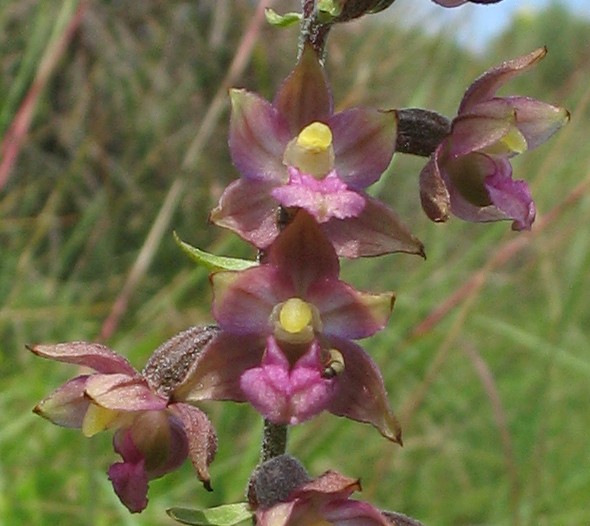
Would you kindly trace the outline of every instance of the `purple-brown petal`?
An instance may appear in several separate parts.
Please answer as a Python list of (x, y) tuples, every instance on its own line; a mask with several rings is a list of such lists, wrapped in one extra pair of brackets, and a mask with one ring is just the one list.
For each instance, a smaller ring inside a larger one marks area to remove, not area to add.
[(287, 173), (282, 161), (285, 148), (292, 135), (289, 131), (286, 123), (277, 110), (268, 102), (256, 94), (242, 90), (235, 89), (230, 91), (232, 107), (230, 123), (229, 144), (231, 156), (235, 166), (244, 178), (253, 181), (260, 181), (280, 183), (287, 180)]
[(515, 124), (515, 111), (509, 108), (509, 113), (503, 118), (496, 118), (471, 114), (458, 117), (453, 121), (451, 134), (440, 147), (445, 149), (443, 155), (451, 157), (458, 157), (466, 155), (476, 151), (480, 151), (493, 146), (505, 136)]
[(238, 402), (246, 401), (240, 386), (240, 378), (244, 371), (259, 365), (266, 345), (265, 338), (257, 336), (234, 335), (221, 331), (207, 346), (200, 355), (183, 383), (176, 388), (173, 394), (173, 399), (177, 401), (185, 401), (193, 403), (204, 400), (232, 400)]
[(167, 399), (153, 392), (148, 386), (144, 379), (140, 377), (132, 377), (122, 374), (94, 374), (87, 379), (85, 394), (102, 407), (116, 411), (132, 412), (137, 411), (157, 411), (167, 408)]
[(377, 294), (358, 291), (346, 283), (338, 280), (320, 280), (310, 286), (306, 300), (315, 306), (319, 311), (323, 326), (323, 333), (349, 339), (358, 339), (370, 336), (384, 328), (390, 316), (395, 298), (392, 292)]
[(318, 477), (310, 481), (305, 483), (293, 492), (292, 498), (307, 498), (318, 499), (321, 501), (329, 500), (334, 498), (343, 499), (349, 497), (352, 493), (361, 489), (360, 480), (345, 476), (335, 471), (329, 470)]
[(539, 48), (529, 54), (510, 60), (504, 62), (500, 65), (490, 69), (477, 79), (467, 90), (463, 98), (459, 108), (459, 115), (466, 112), (470, 111), (471, 107), (483, 101), (491, 99), (500, 87), (509, 80), (532, 67), (537, 63), (547, 54), (547, 48)]
[(293, 284), (295, 295), (304, 298), (309, 285), (317, 280), (332, 279), (337, 279), (339, 272), (339, 263), (337, 255), (332, 245), (313, 218), (301, 209), (292, 221), (282, 232), (270, 249), (267, 263), (279, 269), (281, 276)]
[(340, 178), (350, 187), (356, 189), (363, 189), (376, 182), (389, 165), (395, 150), (397, 130), (397, 115), (395, 111), (381, 111), (370, 108), (355, 108), (333, 115), (328, 123), (332, 132), (335, 158), (335, 168)]
[(273, 105), (287, 122), (291, 137), (297, 136), (301, 130), (309, 124), (316, 121), (326, 122), (332, 113), (332, 98), (325, 73), (314, 50), (310, 45), (306, 45), (297, 65), (285, 80), (276, 95)]
[(445, 183), (441, 176), (437, 160), (437, 152), (429, 160), (420, 173), (419, 181), (421, 205), (428, 218), (436, 222), (444, 222), (448, 220), (450, 211), (450, 197)]
[(386, 438), (401, 445), (401, 427), (390, 407), (382, 377), (378, 367), (361, 347), (349, 341), (337, 338), (331, 338), (329, 343), (343, 355), (344, 363), (344, 370), (338, 377), (338, 390), (328, 410), (334, 414), (373, 425)]
[(322, 225), (322, 230), (333, 245), (338, 255), (342, 257), (353, 258), (368, 256), (375, 256), (398, 252), (420, 255), (424, 258), (424, 247), (420, 240), (414, 236), (394, 211), (380, 201), (363, 193), (365, 201), (365, 206), (359, 216), (342, 220), (334, 219)]
[(237, 334), (265, 334), (270, 332), (269, 320), (273, 309), (277, 303), (284, 301), (295, 294), (293, 287), (283, 283), (278, 276), (279, 272), (275, 267), (268, 265), (262, 265), (243, 271), (220, 271), (211, 275), (211, 281), (214, 295), (212, 311), (214, 317), (222, 329)]
[(36, 345), (29, 348), (33, 353), (45, 358), (56, 360), (62, 362), (88, 367), (100, 373), (108, 374), (113, 373), (120, 373), (130, 375), (137, 375), (138, 373), (126, 359), (102, 344), (85, 342), (70, 342), (50, 345)]
[(217, 450), (217, 437), (214, 428), (206, 415), (200, 409), (185, 403), (174, 403), (169, 406), (171, 413), (177, 416), (182, 423), (188, 442), (188, 454), (197, 473), (199, 480), (202, 481), (206, 489), (210, 490), (210, 477), (208, 467), (213, 460)]
[(277, 222), (279, 204), (271, 195), (272, 190), (278, 185), (274, 182), (251, 181), (244, 179), (238, 179), (230, 184), (223, 193), (218, 205), (210, 214), (210, 221), (220, 226), (233, 231), (258, 248), (265, 248), (272, 243), (279, 233)]

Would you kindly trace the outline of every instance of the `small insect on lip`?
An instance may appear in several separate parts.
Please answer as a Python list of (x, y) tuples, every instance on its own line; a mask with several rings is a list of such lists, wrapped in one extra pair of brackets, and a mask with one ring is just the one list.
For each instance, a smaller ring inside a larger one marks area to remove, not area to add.
[(345, 368), (344, 359), (342, 355), (337, 349), (331, 349), (328, 351), (329, 355), (329, 359), (325, 365), (322, 373), (322, 377), (327, 379), (331, 379), (343, 373)]

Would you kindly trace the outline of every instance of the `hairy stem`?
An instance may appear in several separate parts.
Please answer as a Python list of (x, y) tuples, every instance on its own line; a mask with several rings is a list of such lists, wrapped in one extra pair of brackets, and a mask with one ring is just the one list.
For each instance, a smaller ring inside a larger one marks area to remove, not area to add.
[(282, 424), (275, 424), (266, 419), (265, 418), (264, 425), (263, 436), (261, 450), (260, 463), (283, 454), (286, 452), (287, 436), (287, 426)]
[(325, 58), (325, 48), (328, 34), (331, 27), (331, 23), (321, 22), (317, 16), (316, 0), (302, 0), (302, 10), (303, 18), (300, 31), (298, 53), (298, 58), (300, 57), (306, 44), (310, 44), (315, 51), (322, 65)]

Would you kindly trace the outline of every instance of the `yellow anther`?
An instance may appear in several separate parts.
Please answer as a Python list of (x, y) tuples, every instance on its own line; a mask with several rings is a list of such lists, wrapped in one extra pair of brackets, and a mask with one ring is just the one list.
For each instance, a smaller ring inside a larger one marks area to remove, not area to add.
[(295, 334), (299, 333), (311, 325), (313, 315), (312, 310), (309, 304), (298, 298), (291, 298), (282, 305), (279, 314), (279, 322), (282, 329), (286, 332), (291, 334)]
[(332, 134), (330, 128), (326, 125), (320, 122), (313, 122), (313, 123), (304, 128), (297, 137), (297, 145), (311, 153), (318, 153), (326, 151), (332, 145)]
[(334, 150), (332, 142), (332, 132), (328, 126), (319, 122), (313, 122), (302, 130), (297, 137), (293, 139), (288, 143), (284, 153), (283, 161), (285, 165), (294, 167), (298, 169), (302, 172), (317, 178), (321, 178), (334, 169)]
[(82, 425), (82, 432), (86, 437), (90, 437), (108, 428), (118, 416), (120, 412), (101, 407), (91, 402), (84, 417)]
[(518, 154), (522, 153), (527, 150), (527, 143), (525, 138), (519, 130), (515, 127), (511, 127), (510, 131), (500, 140), (510, 151)]

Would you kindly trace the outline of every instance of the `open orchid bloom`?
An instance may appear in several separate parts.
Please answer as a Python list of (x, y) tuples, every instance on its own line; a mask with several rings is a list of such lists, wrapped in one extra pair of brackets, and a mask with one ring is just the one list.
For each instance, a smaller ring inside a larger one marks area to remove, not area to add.
[(227, 399), (237, 401), (248, 401), (267, 418), (278, 424), (296, 424), (324, 410), (359, 421), (372, 423), (389, 440), (401, 441), (400, 428), (389, 407), (381, 375), (377, 367), (365, 352), (350, 340), (368, 337), (384, 327), (392, 310), (394, 293), (373, 294), (358, 291), (339, 279), (339, 263), (335, 250), (312, 217), (301, 209), (271, 246), (263, 264), (244, 271), (223, 271), (212, 274), (214, 296), (213, 312), (222, 332), (204, 351), (187, 379), (176, 391), (176, 396), (193, 402), (203, 399)]
[(536, 209), (526, 182), (512, 179), (511, 157), (542, 144), (570, 119), (568, 111), (527, 97), (515, 96), (498, 97), (494, 94), (507, 81), (537, 64), (546, 55), (546, 49), (540, 48), (532, 53), (506, 62), (487, 71), (470, 86), (464, 95), (450, 133), (440, 144), (420, 175), (420, 189), (422, 205), (429, 218), (435, 221), (446, 221), (450, 212), (466, 221), (483, 222), (511, 219), (513, 230), (529, 230), (535, 218)]
[[(151, 382), (161, 371), (161, 365), (148, 362), (150, 374), (145, 376), (136, 371), (126, 359), (100, 343), (72, 342), (53, 345), (36, 345), (30, 349), (39, 356), (88, 368), (95, 372), (82, 374), (65, 383), (35, 407), (34, 411), (57, 425), (80, 429), (85, 436), (90, 437), (103, 430), (114, 430), (113, 446), (124, 461), (112, 464), (107, 472), (116, 493), (124, 505), (132, 512), (141, 512), (147, 505), (148, 482), (178, 468), (189, 456), (205, 488), (210, 488), (208, 467), (216, 452), (217, 442), (214, 430), (206, 415), (199, 409), (185, 403), (173, 401), (165, 394), (167, 386)], [(202, 347), (214, 334), (203, 335), (203, 329), (195, 326), (159, 348), (169, 350), (170, 342), (196, 343)], [(163, 356), (156, 350), (155, 356)]]
[(258, 248), (267, 248), (279, 234), (277, 218), (279, 208), (303, 208), (321, 225), (340, 256), (348, 257), (371, 256), (400, 251), (423, 255), (423, 246), (388, 207), (365, 193), (364, 189), (377, 181), (390, 162), (395, 149), (397, 120), (395, 112), (364, 108), (356, 108), (333, 114), (333, 102), (324, 71), (311, 47), (307, 45), (297, 66), (284, 82), (272, 104), (254, 93), (236, 89), (231, 92), (232, 106), (229, 143), (232, 160), (243, 177), (228, 186), (210, 217), (213, 222), (234, 231)]

